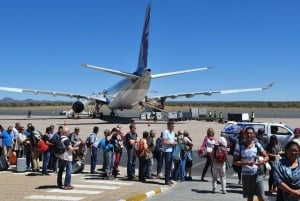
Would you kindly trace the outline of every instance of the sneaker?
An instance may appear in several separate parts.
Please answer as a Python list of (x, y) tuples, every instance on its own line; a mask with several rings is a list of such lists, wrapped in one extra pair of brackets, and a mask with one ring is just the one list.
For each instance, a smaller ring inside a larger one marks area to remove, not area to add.
[(216, 191), (215, 187), (214, 189), (213, 187), (212, 192), (215, 193)]
[(226, 190), (222, 190), (222, 193), (225, 194), (227, 193)]
[(61, 185), (56, 186), (60, 189), (64, 189), (64, 187), (65, 186)]
[(207, 182), (209, 181), (203, 178), (199, 181), (206, 182)]
[(66, 186), (62, 189), (67, 190), (71, 190), (75, 187), (71, 186)]
[(176, 185), (176, 181), (172, 180), (170, 180), (170, 183), (174, 184), (175, 185)]
[(164, 184), (166, 185), (171, 186), (175, 185), (173, 183), (169, 182), (167, 183)]
[(157, 178), (161, 179), (164, 178), (163, 174), (161, 173), (159, 173), (157, 177)]

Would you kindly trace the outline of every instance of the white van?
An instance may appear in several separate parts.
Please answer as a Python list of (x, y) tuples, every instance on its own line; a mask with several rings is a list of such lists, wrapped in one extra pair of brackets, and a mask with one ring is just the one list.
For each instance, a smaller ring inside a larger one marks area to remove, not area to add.
[(245, 129), (247, 127), (253, 127), (257, 134), (258, 128), (262, 128), (266, 131), (265, 132), (263, 139), (263, 145), (265, 148), (268, 143), (271, 136), (272, 135), (276, 135), (279, 143), (284, 147), (286, 144), (294, 138), (293, 130), (295, 130), (293, 128), (285, 124), (277, 123), (273, 123), (253, 122), (228, 122), (224, 127), (222, 131), (221, 132), (221, 136), (225, 137), (228, 141), (230, 143), (234, 137), (235, 139), (241, 129)]

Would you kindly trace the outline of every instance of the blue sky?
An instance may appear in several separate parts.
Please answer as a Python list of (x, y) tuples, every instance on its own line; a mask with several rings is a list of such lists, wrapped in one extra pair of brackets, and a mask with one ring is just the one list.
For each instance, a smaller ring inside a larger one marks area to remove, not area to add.
[[(158, 93), (149, 93), (149, 97), (174, 93), (215, 90), (260, 87), (265, 86), (273, 81), (277, 82), (271, 89), (260, 92), (253, 92), (227, 95), (197, 96), (192, 99), (178, 99), (182, 100), (219, 101), (300, 101), (300, 85), (298, 80), (300, 76), (300, 1), (264, 0), (241, 1), (237, 0), (191, 0), (187, 1), (171, 0), (152, 0), (148, 62), (153, 74), (206, 66), (215, 66), (211, 70), (153, 80), (149, 89), (158, 91)], [(1, 26), (0, 49), (1, 86), (60, 91), (79, 93), (87, 95), (105, 90), (122, 78), (117, 76), (85, 68), (79, 65), (84, 63), (106, 67), (132, 73), (136, 68), (145, 10), (149, 1), (139, 0), (105, 0), (84, 1), (74, 0), (70, 1), (52, 0), (36, 1), (30, 0), (2, 1), (0, 9), (0, 22)], [(41, 95), (35, 96), (29, 93), (20, 94), (4, 92), (0, 92), (0, 100), (4, 97), (12, 97), (18, 99), (32, 98), (36, 99), (65, 100), (64, 98)]]

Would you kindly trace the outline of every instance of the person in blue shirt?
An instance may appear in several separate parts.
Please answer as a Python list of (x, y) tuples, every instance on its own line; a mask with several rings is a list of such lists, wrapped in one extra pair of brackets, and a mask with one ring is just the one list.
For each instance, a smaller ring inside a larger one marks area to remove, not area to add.
[(12, 150), (12, 138), (10, 134), (10, 133), (12, 129), (12, 128), (10, 125), (7, 130), (4, 130), (2, 126), (0, 126), (1, 133), (0, 136), (2, 140), (2, 152), (6, 159), (7, 157), (11, 152)]
[(296, 201), (300, 200), (300, 166), (299, 164), (300, 160), (299, 156), (300, 150), (300, 145), (298, 141), (296, 140), (291, 140), (285, 147), (285, 153), (281, 159), (275, 161), (275, 166), (273, 175), (275, 184), (278, 188), (277, 194), (277, 198), (276, 200), (292, 201)]

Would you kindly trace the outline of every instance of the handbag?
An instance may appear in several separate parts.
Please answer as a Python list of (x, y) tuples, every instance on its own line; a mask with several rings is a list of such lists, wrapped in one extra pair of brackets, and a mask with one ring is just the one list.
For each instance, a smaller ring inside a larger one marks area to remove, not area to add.
[(151, 150), (147, 150), (145, 154), (145, 159), (147, 160), (153, 157), (153, 154)]

